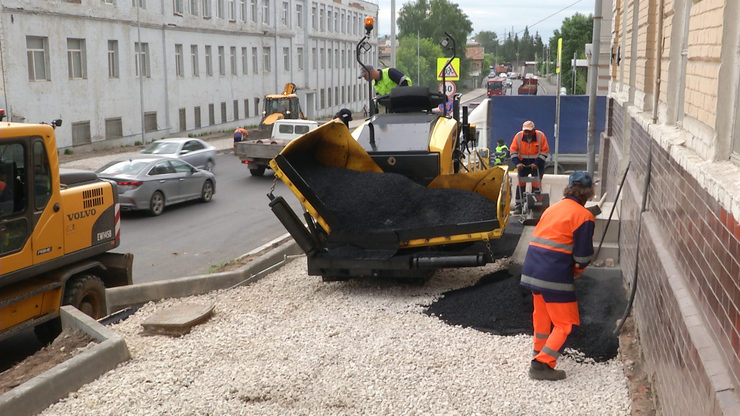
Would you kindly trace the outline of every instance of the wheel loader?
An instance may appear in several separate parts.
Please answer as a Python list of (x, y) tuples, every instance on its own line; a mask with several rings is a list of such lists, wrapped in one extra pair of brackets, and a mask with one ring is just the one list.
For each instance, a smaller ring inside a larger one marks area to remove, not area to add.
[(50, 342), (61, 330), (59, 315), (60, 306), (70, 304), (96, 319), (107, 315), (105, 288), (131, 284), (133, 254), (111, 253), (120, 243), (120, 214), (116, 184), (99, 178), (92, 172), (59, 169), (54, 127), (61, 125), (61, 119), (48, 124), (33, 124), (2, 122), (3, 113), (0, 109), (0, 340), (32, 327), (42, 342)]
[[(485, 265), (495, 259), (495, 241), (502, 236), (509, 221), (510, 183), (506, 166), (489, 167), (487, 154), (482, 158), (474, 143), (474, 126), (467, 124), (467, 108), (463, 106), (461, 118), (458, 94), (452, 115), (436, 115), (432, 110), (447, 100), (443, 94), (418, 87), (395, 87), (389, 94), (370, 101), (371, 116), (352, 132), (339, 120), (329, 122), (293, 141), (269, 163), (277, 178), (284, 182), (304, 207), (303, 222), (282, 197), (268, 194), (273, 212), (307, 255), (308, 274), (321, 276), (326, 281), (375, 276), (423, 281), (439, 268)], [(361, 51), (365, 49), (367, 34), (357, 46), (358, 63), (364, 66), (360, 59)], [(375, 113), (376, 105), (386, 109), (385, 113)]]

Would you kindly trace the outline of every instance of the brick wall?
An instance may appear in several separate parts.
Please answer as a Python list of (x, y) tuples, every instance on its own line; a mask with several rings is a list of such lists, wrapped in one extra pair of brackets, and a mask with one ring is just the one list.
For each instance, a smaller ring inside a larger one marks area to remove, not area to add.
[(639, 5), (637, 45), (635, 88), (647, 94), (651, 94), (654, 88), (654, 80), (652, 76), (654, 72), (655, 51), (656, 43), (655, 39), (656, 35), (656, 5), (654, 0), (648, 1), (642, 0)]
[(719, 75), (721, 53), (723, 14), (725, 0), (695, 0), (690, 15), (688, 43), (688, 62), (686, 70), (686, 100), (685, 113), (712, 128), (715, 128), (715, 118), (717, 107), (717, 95), (719, 84)]
[[(601, 177), (614, 177), (620, 157), (629, 157), (630, 171), (622, 195), (620, 215), (620, 264), (628, 287), (633, 276), (637, 257), (637, 235), (644, 182), (647, 172), (649, 143), (653, 142), (651, 172), (647, 211), (643, 215), (639, 252), (639, 273), (634, 310), (645, 360), (654, 377), (660, 403), (665, 415), (740, 415), (740, 405), (735, 392), (740, 388), (740, 303), (740, 226), (735, 218), (728, 212), (644, 130), (640, 122), (632, 117), (625, 118), (626, 110), (612, 98), (609, 104), (609, 144), (607, 164), (600, 166)], [(630, 155), (621, 155), (627, 128), (630, 134)], [(613, 180), (606, 186), (613, 190), (619, 183)]]
[(666, 0), (664, 5), (663, 16), (663, 39), (658, 39), (657, 42), (662, 42), (663, 48), (662, 54), (661, 71), (660, 75), (661, 79), (659, 100), (664, 104), (668, 95), (668, 90), (669, 86), (668, 82), (669, 76), (669, 68), (670, 60), (673, 17), (675, 13), (674, 4), (673, 0)]

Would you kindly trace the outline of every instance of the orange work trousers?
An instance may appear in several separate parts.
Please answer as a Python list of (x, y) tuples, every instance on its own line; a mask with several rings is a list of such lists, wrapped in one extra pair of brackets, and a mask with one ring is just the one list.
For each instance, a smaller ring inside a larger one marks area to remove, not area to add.
[(542, 362), (554, 368), (561, 349), (572, 329), (572, 325), (579, 325), (580, 322), (577, 302), (568, 302), (562, 303), (550, 302), (546, 302), (541, 294), (533, 294), (533, 302), (534, 306), (533, 315), (534, 339), (535, 360)]

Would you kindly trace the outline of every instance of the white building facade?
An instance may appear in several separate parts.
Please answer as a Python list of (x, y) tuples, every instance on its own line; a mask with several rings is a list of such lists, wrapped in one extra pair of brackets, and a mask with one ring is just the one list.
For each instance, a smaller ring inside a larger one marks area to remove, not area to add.
[[(295, 82), (304, 113), (311, 118), (329, 117), (343, 106), (359, 112), (367, 101), (368, 91), (366, 81), (358, 79), (359, 65), (356, 61), (355, 46), (364, 35), (364, 20), (367, 15), (377, 19), (378, 5), (364, 1), (338, 0), (3, 0), (0, 10), (0, 104), (12, 121), (40, 122), (62, 117), (64, 124), (57, 131), (58, 147), (88, 146), (105, 147), (149, 141), (169, 136), (197, 135), (259, 124), (264, 95), (282, 92), (285, 83)], [(367, 63), (377, 63), (377, 51), (376, 46), (361, 58)], [(371, 35), (371, 43), (377, 46), (377, 28)]]

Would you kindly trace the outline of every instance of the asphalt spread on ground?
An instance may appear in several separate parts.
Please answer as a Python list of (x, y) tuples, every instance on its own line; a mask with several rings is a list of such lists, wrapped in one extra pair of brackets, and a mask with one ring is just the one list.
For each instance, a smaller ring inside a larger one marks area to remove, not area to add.
[[(437, 301), (427, 308), (426, 313), (436, 317), (451, 325), (457, 325), (504, 336), (523, 334), (532, 334), (532, 296), (529, 290), (519, 285), (520, 277), (518, 266), (513, 265), (508, 269), (485, 275), (473, 286), (447, 292)], [(618, 337), (613, 332), (617, 319), (621, 317), (626, 303), (620, 278), (601, 279), (591, 276), (599, 273), (586, 273), (576, 281), (576, 290), (580, 313), (581, 325), (574, 327), (564, 346), (579, 353), (564, 352), (577, 360), (592, 359), (597, 362), (607, 361), (617, 355), (619, 343)], [(512, 220), (503, 237), (495, 242), (494, 249), (497, 255), (512, 256), (522, 229), (515, 219)]]

